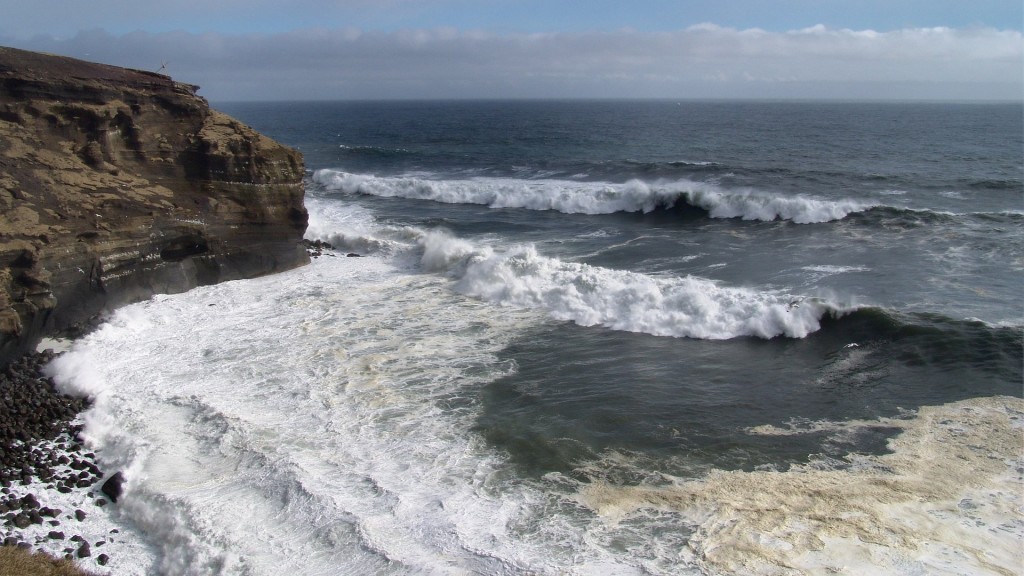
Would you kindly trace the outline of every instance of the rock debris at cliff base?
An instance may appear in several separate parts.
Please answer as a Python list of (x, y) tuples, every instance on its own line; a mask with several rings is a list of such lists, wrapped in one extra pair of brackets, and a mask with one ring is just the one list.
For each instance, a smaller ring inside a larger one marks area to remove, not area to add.
[(96, 536), (96, 526), (83, 530), (86, 522), (100, 515), (113, 498), (103, 489), (108, 485), (94, 455), (80, 442), (78, 416), (89, 404), (86, 400), (65, 395), (57, 391), (52, 381), (42, 374), (42, 369), (54, 356), (52, 350), (26, 355), (9, 365), (0, 376), (0, 525), (0, 544), (45, 551), (52, 555), (76, 560), (85, 565), (106, 566), (111, 559), (101, 548), (120, 533), (102, 526), (105, 537)]

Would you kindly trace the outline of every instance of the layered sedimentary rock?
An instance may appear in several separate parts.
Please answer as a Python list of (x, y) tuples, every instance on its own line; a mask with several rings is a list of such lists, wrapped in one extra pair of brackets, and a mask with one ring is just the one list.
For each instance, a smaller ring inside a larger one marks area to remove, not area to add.
[(162, 75), (0, 47), (0, 366), (35, 344), (42, 335), (60, 330), (113, 307), (160, 293), (180, 292), (199, 285), (266, 274), (305, 264), (309, 259), (300, 243), (308, 219), (303, 203), (302, 156), (208, 106), (195, 87)]

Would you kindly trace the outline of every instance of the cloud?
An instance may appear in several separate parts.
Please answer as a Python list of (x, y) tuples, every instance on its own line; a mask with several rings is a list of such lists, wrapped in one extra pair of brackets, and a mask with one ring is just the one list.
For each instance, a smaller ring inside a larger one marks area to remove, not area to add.
[(26, 40), (0, 39), (3, 43), (135, 68), (157, 70), (163, 61), (176, 79), (201, 85), (203, 94), (213, 100), (390, 98), (613, 97), (811, 97), (1019, 99), (1024, 87), (1024, 47), (1021, 32), (991, 29), (911, 28), (883, 32), (815, 27), (783, 32), (702, 24), (671, 32), (618, 31), (533, 34), (499, 34), (450, 28), (367, 31), (356, 28), (309, 29), (273, 34), (237, 34), (170, 32), (114, 35), (102, 30), (85, 31), (64, 40), (41, 36)]

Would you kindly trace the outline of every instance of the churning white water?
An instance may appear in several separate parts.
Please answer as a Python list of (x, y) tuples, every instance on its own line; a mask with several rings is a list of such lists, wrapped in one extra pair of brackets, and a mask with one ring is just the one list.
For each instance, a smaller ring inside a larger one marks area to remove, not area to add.
[[(376, 227), (369, 214), (313, 203), (316, 216), (310, 233), (375, 245), (377, 254), (369, 257), (323, 256), (305, 268), (270, 277), (211, 286), (126, 307), (50, 366), (61, 387), (93, 396), (96, 404), (86, 415), (86, 437), (107, 470), (125, 470), (127, 490), (110, 517), (143, 544), (109, 545), (112, 574), (546, 574), (827, 573), (1011, 573), (1022, 565), (1021, 443), (1024, 401), (1000, 398), (927, 409), (919, 417), (884, 423), (906, 430), (891, 443), (893, 455), (859, 457), (841, 467), (820, 463), (783, 472), (717, 472), (698, 480), (666, 477), (656, 486), (616, 486), (553, 474), (527, 478), (474, 430), (481, 386), (518, 369), (499, 352), (529, 328), (551, 320), (551, 306), (500, 306), (503, 301), (458, 286), (465, 276), (429, 273), (400, 256), (418, 235)], [(757, 428), (749, 434), (786, 434), (778, 429)]]
[(383, 177), (347, 173), (330, 169), (320, 169), (314, 175), (314, 181), (330, 190), (346, 193), (425, 200), (456, 204), (464, 203), (484, 205), (494, 208), (523, 208), (531, 210), (554, 210), (569, 214), (608, 214), (618, 212), (647, 212), (681, 202), (707, 210), (711, 217), (769, 221), (780, 219), (803, 224), (834, 221), (871, 208), (874, 204), (850, 199), (828, 200), (801, 196), (793, 197), (748, 189), (728, 190), (714, 184), (689, 180), (661, 181), (653, 184), (634, 179), (622, 184), (543, 179), (521, 179), (482, 177), (460, 180), (443, 180), (419, 177)]

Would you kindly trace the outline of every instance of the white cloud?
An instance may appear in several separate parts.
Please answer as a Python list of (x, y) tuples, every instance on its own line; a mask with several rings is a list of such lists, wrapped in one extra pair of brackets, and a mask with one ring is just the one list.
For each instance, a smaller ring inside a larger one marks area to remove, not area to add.
[(822, 97), (1020, 99), (1024, 82), (1024, 46), (1020, 32), (990, 29), (910, 28), (884, 32), (813, 27), (785, 32), (720, 27), (713, 24), (702, 24), (672, 32), (640, 32), (629, 30), (584, 33), (502, 34), (446, 28), (378, 32), (353, 28), (300, 30), (285, 33), (241, 35), (139, 32), (118, 36), (95, 29), (61, 41), (43, 36), (28, 40), (0, 39), (2, 43), (154, 71), (165, 61), (175, 78), (204, 86), (202, 93), (213, 99), (566, 97)]

